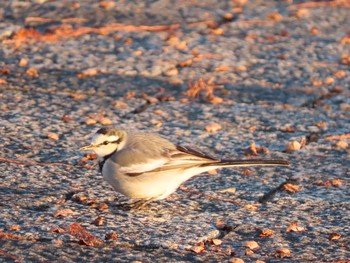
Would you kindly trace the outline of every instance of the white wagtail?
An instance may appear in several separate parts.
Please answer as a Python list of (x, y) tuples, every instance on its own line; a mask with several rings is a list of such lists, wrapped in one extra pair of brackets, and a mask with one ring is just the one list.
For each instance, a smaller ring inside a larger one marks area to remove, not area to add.
[(101, 128), (95, 134), (90, 145), (80, 149), (83, 150), (92, 150), (97, 154), (99, 162), (99, 167), (104, 179), (118, 192), (130, 198), (139, 200), (139, 204), (142, 206), (154, 200), (164, 199), (171, 194), (183, 183), (195, 175), (215, 169), (227, 167), (259, 165), (261, 166), (272, 165), (289, 165), (288, 161), (281, 159), (261, 159), (239, 160), (222, 160), (214, 158), (186, 147), (176, 145), (156, 134), (139, 133), (127, 134), (125, 131), (114, 128)]

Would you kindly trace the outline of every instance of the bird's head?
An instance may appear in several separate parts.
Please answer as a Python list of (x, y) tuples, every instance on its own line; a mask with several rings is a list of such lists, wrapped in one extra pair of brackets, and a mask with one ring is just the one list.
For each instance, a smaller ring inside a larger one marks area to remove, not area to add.
[(125, 143), (126, 137), (126, 132), (115, 128), (101, 128), (95, 133), (93, 137), (90, 145), (80, 148), (81, 151), (87, 151), (91, 150), (95, 152), (98, 156), (100, 158), (102, 158), (112, 153), (117, 150)]

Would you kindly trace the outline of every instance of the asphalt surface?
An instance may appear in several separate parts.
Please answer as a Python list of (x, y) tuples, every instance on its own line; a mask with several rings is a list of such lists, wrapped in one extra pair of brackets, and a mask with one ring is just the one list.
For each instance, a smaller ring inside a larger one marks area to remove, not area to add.
[[(0, 168), (0, 262), (207, 262), (283, 262), (348, 262), (350, 258), (350, 179), (349, 140), (350, 124), (350, 36), (350, 1), (315, 2), (302, 6), (303, 1), (207, 1), (48, 1), (15, 1), (0, 2), (0, 132)], [(128, 199), (117, 194), (99, 175), (95, 160), (88, 159), (78, 149), (88, 143), (92, 133), (102, 126), (114, 126), (124, 129), (159, 133), (175, 143), (191, 146), (221, 158), (282, 158), (290, 160), (291, 166), (224, 170), (193, 178), (167, 199), (155, 202), (140, 211), (128, 210)], [(250, 157), (247, 150), (253, 141), (260, 150), (257, 156)], [(220, 124), (221, 129), (210, 133), (205, 129), (212, 123)], [(204, 88), (196, 98), (190, 96), (198, 87)]]

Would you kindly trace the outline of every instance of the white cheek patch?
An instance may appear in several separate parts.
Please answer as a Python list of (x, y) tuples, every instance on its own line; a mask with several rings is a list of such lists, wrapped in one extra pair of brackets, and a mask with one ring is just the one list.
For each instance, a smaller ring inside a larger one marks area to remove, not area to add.
[(96, 145), (97, 145), (105, 141), (106, 141), (106, 136), (102, 134), (95, 134), (92, 138), (91, 144)]
[(120, 138), (117, 136), (116, 136), (112, 135), (114, 136), (110, 136), (106, 139), (110, 142), (116, 141)]

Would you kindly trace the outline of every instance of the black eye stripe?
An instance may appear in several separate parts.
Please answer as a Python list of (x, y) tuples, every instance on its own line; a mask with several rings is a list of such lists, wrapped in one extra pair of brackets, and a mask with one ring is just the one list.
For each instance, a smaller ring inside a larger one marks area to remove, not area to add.
[(105, 141), (97, 145), (107, 145), (111, 143), (114, 143), (119, 144), (121, 140), (122, 139), (117, 139), (119, 140), (111, 141)]

